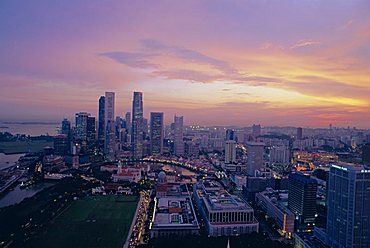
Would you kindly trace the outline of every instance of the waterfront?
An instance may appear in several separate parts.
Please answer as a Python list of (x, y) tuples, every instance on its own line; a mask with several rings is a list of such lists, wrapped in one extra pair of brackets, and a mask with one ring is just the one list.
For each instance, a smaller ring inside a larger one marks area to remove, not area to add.
[(24, 156), (26, 154), (8, 154), (0, 153), (0, 170), (5, 169), (12, 166), (18, 161), (20, 157)]
[(59, 124), (57, 123), (6, 123), (0, 122), (0, 132), (8, 132), (13, 134), (23, 134), (33, 136), (47, 135), (47, 134), (52, 136), (57, 134), (58, 132)]
[(177, 166), (167, 164), (163, 164), (163, 165), (162, 169), (166, 172), (176, 172), (174, 173), (179, 174), (185, 176), (194, 176), (194, 178), (197, 174), (185, 168), (184, 168)]
[(34, 185), (33, 185), (27, 188), (25, 188), (21, 189), (19, 184), (11, 191), (10, 191), (0, 198), (0, 208), (8, 206), (19, 203), (25, 199), (26, 198), (32, 197), (32, 196), (46, 188), (51, 186), (55, 184), (53, 183), (42, 183)]

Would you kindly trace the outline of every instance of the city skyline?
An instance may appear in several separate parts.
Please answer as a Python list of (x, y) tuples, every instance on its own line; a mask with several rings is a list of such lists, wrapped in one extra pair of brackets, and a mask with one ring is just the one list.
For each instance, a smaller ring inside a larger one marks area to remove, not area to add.
[(330, 123), (336, 126), (353, 126), (369, 128), (370, 79), (369, 43), (370, 35), (368, 30), (370, 5), (367, 1), (316, 1), (286, 1), (282, 3), (266, 1), (201, 2), (191, 1), (184, 3), (163, 2), (158, 3), (129, 2), (92, 2), (77, 1), (72, 4), (41, 1), (37, 4), (6, 1), (1, 3), (0, 13), (1, 47), (0, 52), (1, 120), (35, 120), (58, 121), (64, 117), (72, 119), (75, 112), (86, 111), (97, 117), (97, 98), (105, 91), (116, 91), (116, 113), (122, 116), (131, 109), (131, 95), (133, 91), (145, 92), (145, 103), (144, 117), (148, 118), (150, 112), (165, 112), (167, 124), (175, 114), (185, 116), (186, 124), (213, 125), (232, 125), (247, 126), (257, 122), (263, 125), (327, 127)]

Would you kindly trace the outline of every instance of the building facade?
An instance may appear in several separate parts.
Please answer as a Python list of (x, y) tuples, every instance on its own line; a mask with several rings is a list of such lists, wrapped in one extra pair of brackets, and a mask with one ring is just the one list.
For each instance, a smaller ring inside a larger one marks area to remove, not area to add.
[(301, 230), (309, 229), (313, 229), (315, 221), (316, 209), (316, 197), (318, 184), (316, 180), (307, 175), (300, 173), (294, 173), (289, 175), (289, 188), (288, 207), (295, 215), (298, 223), (297, 228)]
[(247, 142), (247, 174), (250, 176), (255, 176), (255, 174), (256, 170), (260, 170), (263, 166), (263, 162), (264, 162), (263, 158), (264, 150), (264, 146), (265, 144), (261, 142)]
[(258, 221), (254, 218), (254, 210), (248, 204), (238, 197), (230, 194), (222, 188), (222, 187), (217, 181), (203, 181), (194, 186), (194, 197), (200, 211), (205, 221), (206, 228), (210, 236), (227, 236), (238, 235), (247, 233), (258, 232), (259, 225)]
[(329, 175), (327, 199), (327, 207), (328, 211), (327, 218), (327, 234), (330, 246), (336, 248), (352, 247), (353, 248), (364, 248), (370, 246), (370, 168), (362, 165), (347, 165), (331, 165)]
[(163, 153), (163, 149), (164, 129), (164, 114), (161, 112), (151, 112), (150, 125), (150, 136), (151, 154), (154, 155), (159, 155)]
[(184, 150), (183, 131), (183, 116), (175, 116), (174, 119), (174, 151), (175, 155), (180, 156), (184, 155)]
[(115, 126), (114, 122), (115, 118), (115, 93), (113, 92), (105, 92), (104, 116), (105, 126), (104, 147), (104, 151), (109, 160), (113, 160), (115, 155)]
[(139, 159), (143, 157), (143, 97), (142, 92), (134, 92), (133, 96), (132, 113), (132, 135), (131, 139), (132, 145), (132, 149), (133, 157)]

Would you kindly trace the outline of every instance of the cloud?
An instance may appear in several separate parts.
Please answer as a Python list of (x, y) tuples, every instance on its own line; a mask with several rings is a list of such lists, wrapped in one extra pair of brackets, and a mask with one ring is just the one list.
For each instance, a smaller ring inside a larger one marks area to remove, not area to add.
[(104, 56), (114, 60), (122, 64), (126, 65), (130, 67), (142, 69), (152, 69), (161, 67), (159, 65), (154, 63), (148, 62), (147, 58), (153, 57), (153, 55), (141, 53), (120, 52), (119, 51), (117, 52), (108, 52), (100, 53), (97, 55), (101, 56)]
[(304, 39), (297, 42), (297, 43), (290, 47), (291, 49), (304, 48), (302, 47), (315, 46), (323, 44), (319, 41), (311, 40), (306, 40)]

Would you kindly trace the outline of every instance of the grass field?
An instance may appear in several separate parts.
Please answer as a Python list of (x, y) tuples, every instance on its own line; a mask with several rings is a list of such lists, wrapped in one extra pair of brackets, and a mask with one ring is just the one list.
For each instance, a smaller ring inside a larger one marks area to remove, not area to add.
[(57, 217), (55, 221), (47, 228), (47, 232), (39, 237), (34, 243), (35, 247), (118, 247), (122, 247), (126, 239), (137, 205), (138, 197), (132, 196), (95, 196), (90, 198), (75, 201), (70, 208)]
[(0, 142), (0, 152), (7, 154), (27, 153), (28, 152), (37, 152), (42, 151), (44, 147), (48, 146), (53, 147), (53, 142), (51, 142), (40, 140), (36, 140), (38, 141), (23, 142), (25, 141), (4, 142)]

